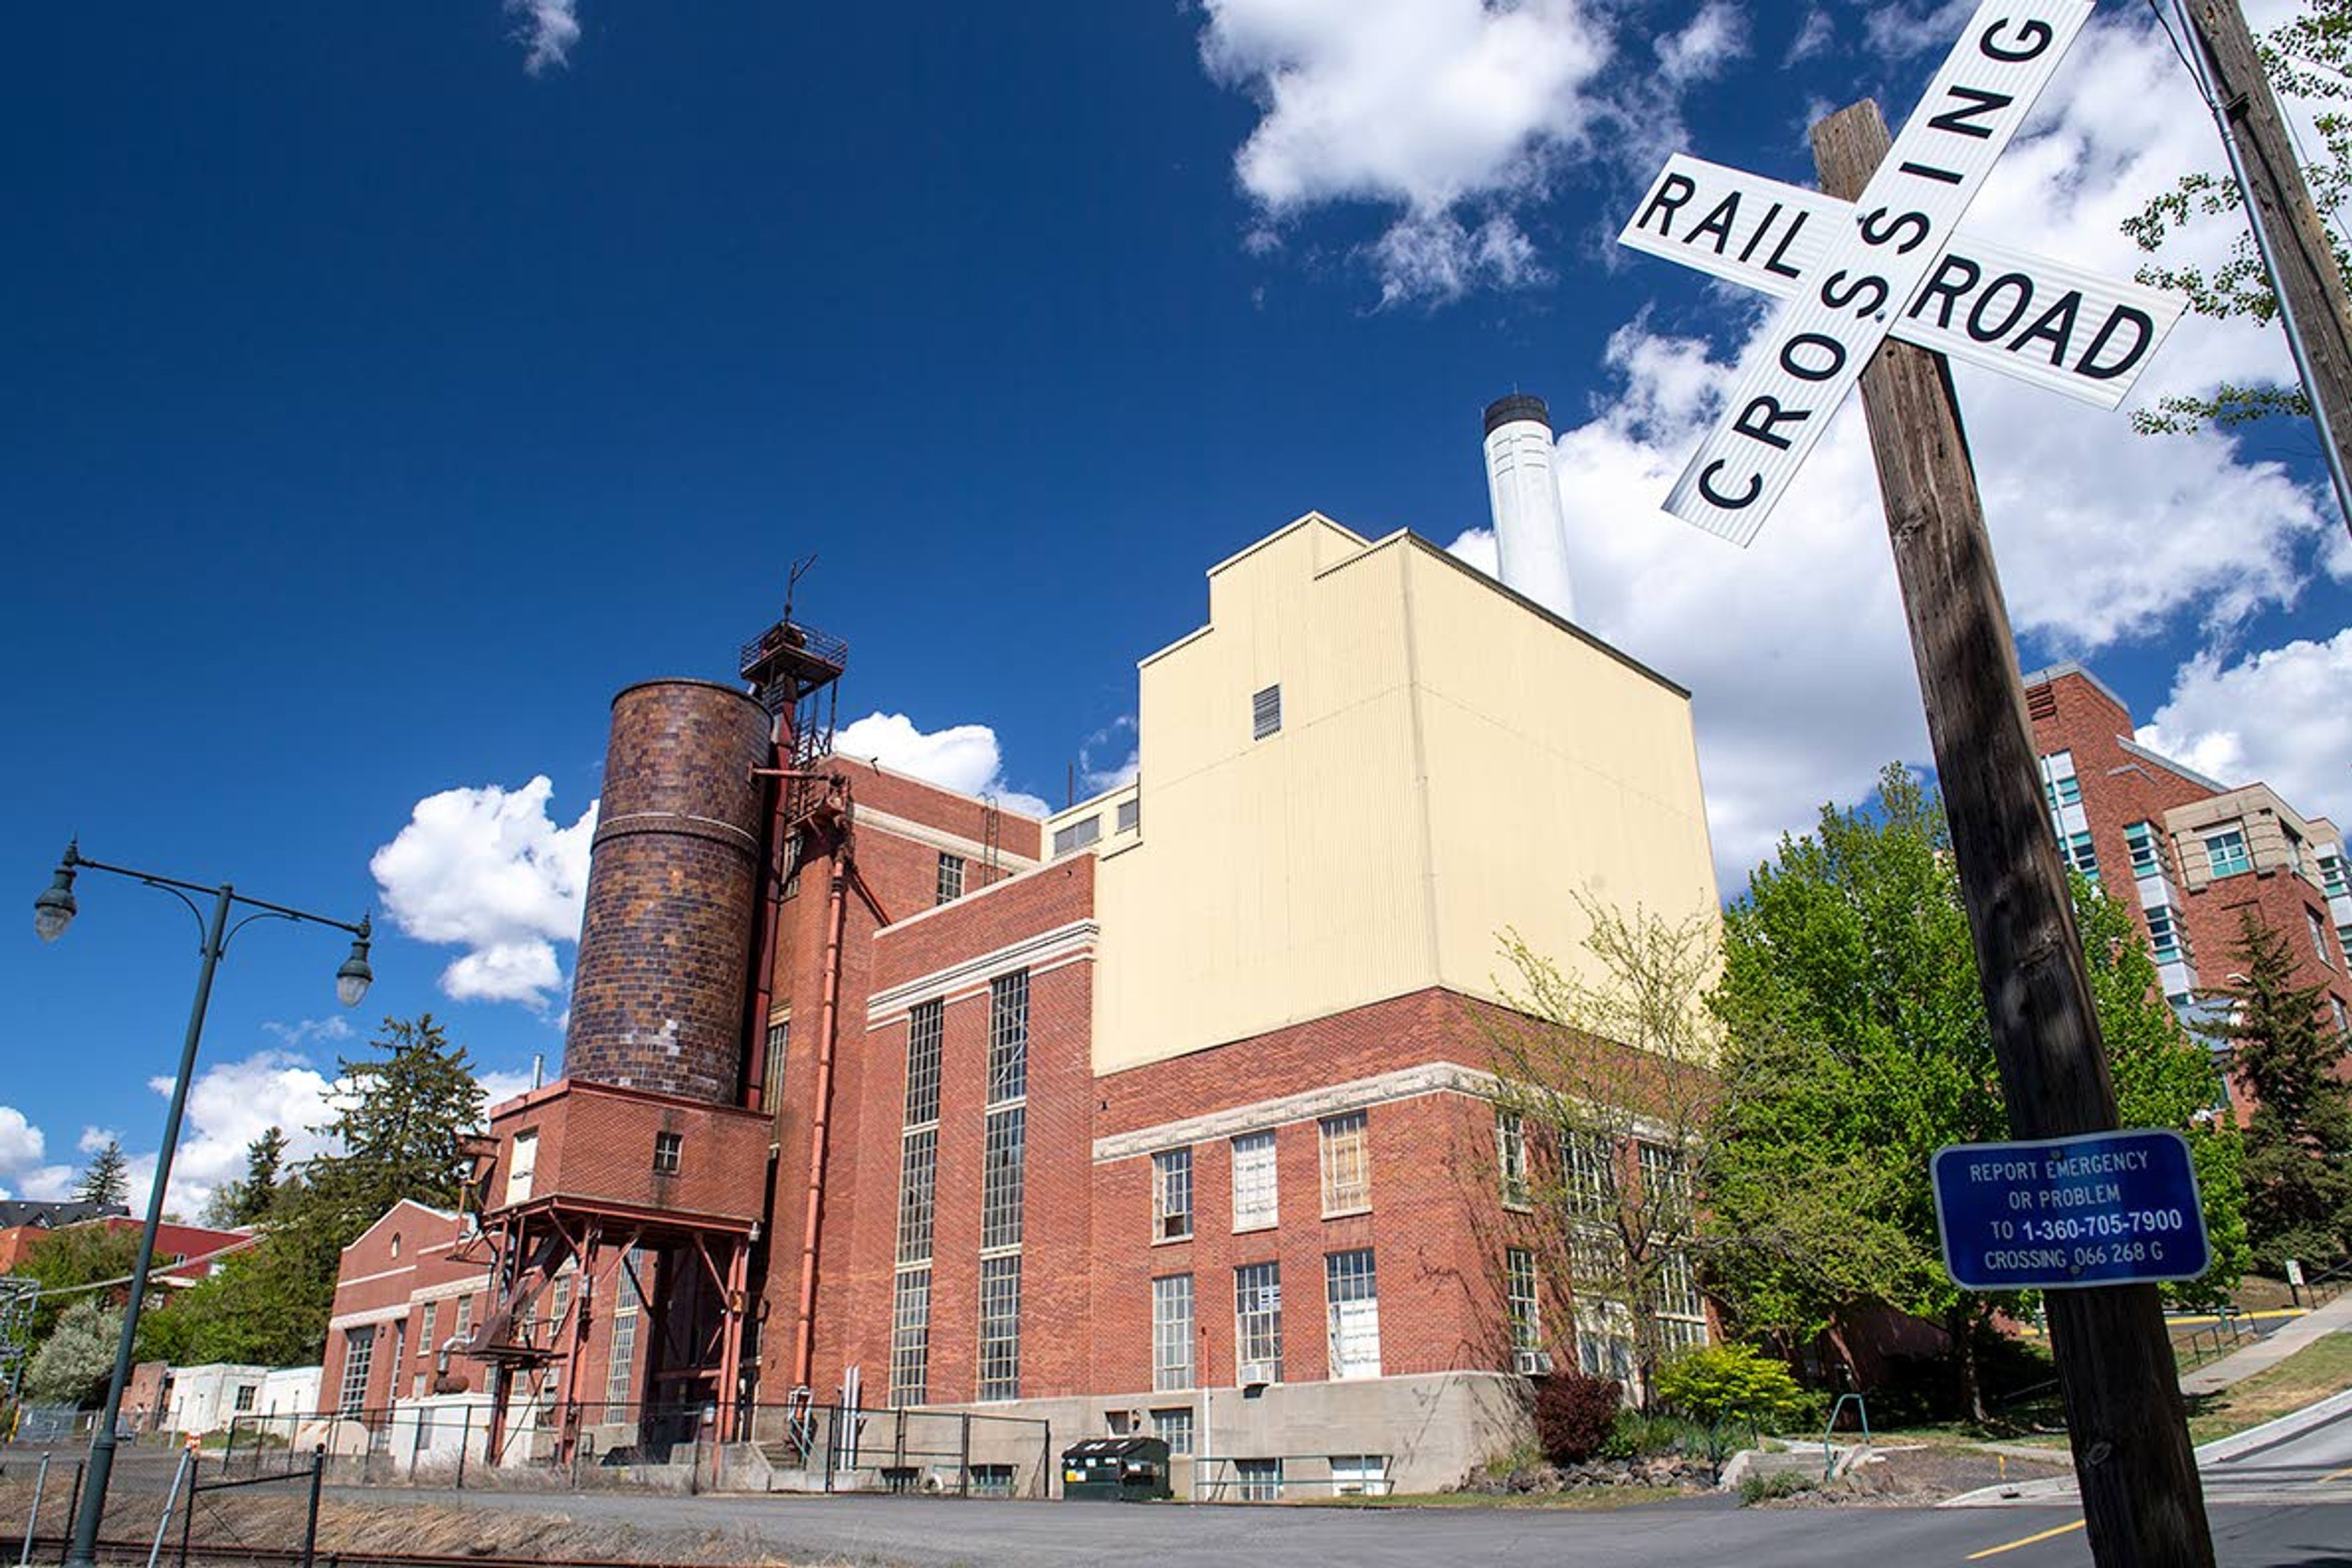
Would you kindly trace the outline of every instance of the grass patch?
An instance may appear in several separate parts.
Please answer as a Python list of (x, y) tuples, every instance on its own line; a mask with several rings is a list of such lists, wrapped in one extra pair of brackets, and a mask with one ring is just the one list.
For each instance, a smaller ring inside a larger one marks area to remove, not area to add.
[(2326, 1335), (2274, 1366), (2219, 1393), (2190, 1401), (2189, 1428), (2192, 1441), (2200, 1444), (2237, 1433), (2300, 1408), (2327, 1395), (2352, 1388), (2352, 1332), (2337, 1332)]
[(1633, 1485), (1619, 1487), (1585, 1488), (1553, 1493), (1486, 1494), (1465, 1492), (1398, 1494), (1378, 1497), (1349, 1496), (1308, 1500), (1303, 1506), (1349, 1509), (1506, 1509), (1607, 1510), (1673, 1500), (1692, 1494), (1671, 1488)]

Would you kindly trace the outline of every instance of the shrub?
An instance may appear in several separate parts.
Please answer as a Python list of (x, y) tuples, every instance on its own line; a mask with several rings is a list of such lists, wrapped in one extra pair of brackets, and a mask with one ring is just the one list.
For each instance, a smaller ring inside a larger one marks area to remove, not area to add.
[(1632, 1459), (1664, 1455), (1704, 1455), (1709, 1452), (1706, 1430), (1682, 1416), (1625, 1408), (1620, 1411), (1599, 1456), (1609, 1459)]
[(1622, 1404), (1622, 1386), (1618, 1381), (1571, 1371), (1548, 1376), (1536, 1385), (1534, 1415), (1538, 1443), (1554, 1464), (1574, 1464), (1594, 1458), (1609, 1440)]
[(1809, 1415), (1813, 1405), (1783, 1363), (1744, 1346), (1721, 1343), (1694, 1350), (1666, 1365), (1656, 1377), (1656, 1391), (1662, 1399), (1694, 1418), (1717, 1427), (1728, 1421), (1746, 1422), (1760, 1428), (1774, 1428)]

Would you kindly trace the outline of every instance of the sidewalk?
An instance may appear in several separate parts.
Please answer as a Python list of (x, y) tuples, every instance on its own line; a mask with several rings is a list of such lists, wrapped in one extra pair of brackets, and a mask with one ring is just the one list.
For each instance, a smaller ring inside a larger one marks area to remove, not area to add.
[(2330, 1332), (2352, 1330), (2352, 1291), (2347, 1291), (2325, 1305), (2292, 1321), (2259, 1342), (2234, 1352), (2183, 1376), (2179, 1382), (2183, 1394), (2194, 1396), (2217, 1393), (2273, 1365)]

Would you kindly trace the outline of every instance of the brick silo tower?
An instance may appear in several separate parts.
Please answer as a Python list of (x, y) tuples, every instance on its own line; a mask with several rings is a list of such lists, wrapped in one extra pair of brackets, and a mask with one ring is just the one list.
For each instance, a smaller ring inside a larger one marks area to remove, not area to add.
[[(731, 1439), (739, 1424), (751, 1255), (764, 1211), (772, 1110), (759, 1109), (758, 1058), (746, 1082), (747, 1041), (757, 1037), (785, 800), (801, 682), (780, 712), (771, 690), (667, 679), (627, 687), (615, 698), (561, 1079), (494, 1108), (488, 1134), (477, 1142), (473, 1190), (491, 1283), (491, 1307), (465, 1349), (489, 1367), (494, 1451), (533, 1425), (554, 1428), (562, 1457), (588, 1438), (599, 1452), (625, 1444), (643, 1451), (693, 1438)], [(626, 1298), (642, 1299), (662, 1331), (641, 1336), (628, 1372), (589, 1383), (593, 1327)], [(604, 1389), (625, 1378), (635, 1397), (618, 1407), (603, 1402)]]

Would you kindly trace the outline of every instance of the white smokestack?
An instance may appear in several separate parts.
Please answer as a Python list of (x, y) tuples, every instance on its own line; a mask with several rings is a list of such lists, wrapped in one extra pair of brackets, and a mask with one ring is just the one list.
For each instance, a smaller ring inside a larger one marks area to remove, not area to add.
[(1565, 527), (1554, 470), (1554, 439), (1546, 404), (1537, 396), (1515, 394), (1489, 405), (1485, 416), (1485, 452), (1502, 582), (1565, 619), (1575, 619), (1573, 592), (1565, 544)]

